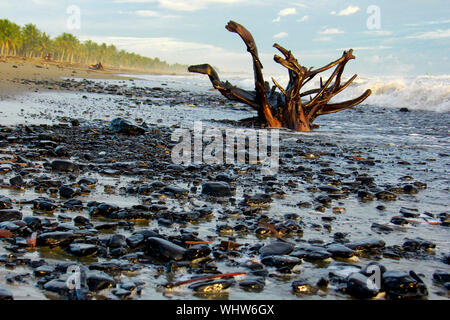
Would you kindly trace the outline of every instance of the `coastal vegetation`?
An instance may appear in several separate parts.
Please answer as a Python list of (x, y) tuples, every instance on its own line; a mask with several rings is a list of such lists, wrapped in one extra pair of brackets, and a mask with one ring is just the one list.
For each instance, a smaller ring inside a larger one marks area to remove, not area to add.
[(100, 62), (105, 66), (112, 66), (122, 68), (133, 68), (151, 71), (170, 72), (186, 72), (186, 66), (179, 64), (170, 64), (161, 60), (157, 57), (153, 58), (146, 57), (138, 54), (119, 49), (112, 44), (108, 45), (105, 43), (100, 44), (90, 40), (82, 41), (72, 34), (65, 32), (54, 38), (38, 29), (35, 25), (31, 23), (21, 26), (7, 19), (0, 19), (0, 56), (18, 56), (30, 58), (41, 58), (48, 57), (55, 60), (71, 63), (76, 63), (88, 65)]

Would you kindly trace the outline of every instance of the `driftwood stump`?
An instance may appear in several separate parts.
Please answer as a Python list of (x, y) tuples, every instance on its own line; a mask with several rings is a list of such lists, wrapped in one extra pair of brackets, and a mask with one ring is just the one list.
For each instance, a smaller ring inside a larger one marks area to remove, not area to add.
[[(238, 88), (227, 81), (222, 83), (217, 73), (209, 64), (196, 65), (188, 67), (189, 71), (208, 75), (213, 87), (230, 100), (241, 102), (250, 106), (258, 112), (258, 119), (270, 127), (283, 127), (298, 131), (310, 131), (314, 127), (313, 122), (317, 116), (333, 113), (350, 108), (364, 101), (371, 93), (370, 89), (366, 91), (359, 97), (352, 100), (336, 103), (328, 103), (332, 98), (346, 88), (357, 76), (356, 74), (342, 85), (341, 78), (345, 66), (348, 61), (355, 58), (352, 49), (343, 53), (342, 57), (321, 68), (313, 70), (300, 65), (292, 53), (278, 44), (272, 45), (281, 52), (284, 58), (277, 55), (273, 56), (275, 61), (289, 70), (289, 82), (286, 88), (282, 88), (273, 77), (274, 86), (270, 88), (269, 83), (264, 81), (262, 71), (263, 67), (259, 59), (256, 45), (253, 37), (247, 29), (234, 21), (230, 21), (226, 26), (227, 30), (238, 34), (247, 46), (247, 50), (252, 56), (255, 81), (255, 91), (249, 91)], [(302, 87), (310, 81), (317, 75), (334, 67), (336, 68), (325, 83), (320, 77), (320, 87), (300, 93)], [(306, 101), (301, 99), (306, 97)]]

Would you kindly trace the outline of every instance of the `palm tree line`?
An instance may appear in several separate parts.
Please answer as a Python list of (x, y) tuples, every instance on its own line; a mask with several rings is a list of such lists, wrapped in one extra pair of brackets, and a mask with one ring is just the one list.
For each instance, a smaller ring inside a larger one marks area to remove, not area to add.
[(131, 53), (124, 50), (119, 50), (113, 45), (99, 44), (90, 40), (82, 42), (75, 36), (69, 33), (64, 33), (53, 39), (46, 33), (41, 31), (33, 24), (27, 24), (22, 27), (6, 19), (0, 19), (0, 56), (19, 56), (31, 58), (42, 58), (48, 55), (54, 60), (83, 64), (88, 65), (99, 62), (105, 65), (113, 66), (123, 68), (134, 68), (155, 71), (186, 72), (186, 65), (177, 64), (170, 65), (166, 62), (162, 61), (158, 58), (150, 58), (135, 53)]

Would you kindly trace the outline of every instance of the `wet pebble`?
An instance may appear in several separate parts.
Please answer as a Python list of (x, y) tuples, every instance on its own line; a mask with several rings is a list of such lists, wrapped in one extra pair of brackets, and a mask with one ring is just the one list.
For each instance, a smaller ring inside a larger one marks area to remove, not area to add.
[(293, 256), (284, 255), (280, 255), (276, 256), (272, 255), (273, 256), (265, 256), (265, 257), (261, 259), (261, 263), (265, 264), (263, 265), (274, 267), (278, 269), (285, 267), (289, 269), (293, 268), (297, 265), (302, 263), (301, 259), (298, 258)]
[(256, 292), (260, 292), (264, 290), (265, 284), (265, 279), (262, 277), (258, 277), (256, 278), (245, 279), (245, 280), (239, 282), (239, 286), (245, 290), (248, 291)]
[(433, 280), (438, 282), (445, 283), (450, 282), (450, 272), (447, 270), (436, 270), (433, 274)]
[(21, 220), (22, 218), (22, 214), (21, 212), (17, 210), (7, 209), (4, 209), (0, 210), (0, 222), (8, 221)]
[(349, 243), (345, 245), (348, 247), (354, 250), (365, 250), (377, 248), (384, 248), (385, 246), (385, 241), (381, 239), (369, 239), (371, 238), (356, 242)]
[(345, 289), (345, 292), (356, 298), (361, 299), (366, 299), (375, 297), (379, 292), (380, 288), (377, 288), (376, 284), (375, 284), (367, 277), (361, 273), (353, 273), (348, 276), (347, 281), (347, 285)]
[(12, 209), (12, 204), (11, 199), (5, 196), (0, 196), (0, 209)]
[(418, 238), (410, 239), (406, 239), (402, 246), (404, 250), (409, 251), (414, 251), (423, 250), (434, 249), (436, 246), (436, 244), (430, 241), (417, 237)]
[(408, 208), (402, 207), (399, 212), (405, 217), (408, 218), (416, 218), (420, 216), (420, 214), (417, 209), (412, 208)]
[(130, 135), (141, 135), (145, 133), (145, 129), (141, 127), (131, 124), (129, 121), (122, 118), (116, 118), (112, 120), (109, 128), (113, 131), (117, 133), (125, 134)]
[(318, 290), (318, 289), (307, 281), (305, 280), (297, 280), (293, 282), (292, 282), (291, 286), (293, 290), (294, 293), (299, 294), (316, 294)]
[(214, 197), (227, 197), (232, 196), (232, 191), (229, 184), (226, 182), (208, 182), (202, 184), (202, 194), (203, 194)]
[(326, 260), (332, 256), (332, 254), (323, 247), (315, 245), (302, 244), (295, 247), (295, 250), (289, 255), (294, 256), (300, 258), (304, 258), (305, 260), (312, 261)]
[(78, 172), (79, 170), (79, 166), (76, 164), (68, 160), (53, 160), (51, 164), (51, 168), (56, 171), (65, 172)]
[(178, 186), (173, 185), (165, 187), (162, 190), (163, 193), (171, 195), (177, 197), (181, 197), (186, 196), (189, 194), (189, 190), (180, 187)]
[(98, 250), (98, 248), (96, 245), (84, 243), (73, 243), (68, 247), (68, 251), (72, 254), (79, 257), (91, 256), (97, 254)]
[(89, 271), (86, 276), (86, 282), (88, 286), (90, 291), (98, 291), (113, 287), (117, 284), (116, 283), (112, 277), (105, 273), (100, 271)]
[(376, 196), (378, 200), (389, 201), (393, 201), (397, 200), (397, 196), (393, 193), (388, 191), (381, 191), (377, 193), (376, 192)]
[(34, 275), (37, 277), (42, 277), (52, 275), (55, 271), (55, 267), (53, 266), (48, 265), (44, 265), (39, 267), (34, 270)]
[(327, 245), (326, 250), (331, 253), (333, 258), (349, 258), (355, 255), (355, 251), (343, 245), (339, 244), (332, 244), (328, 246)]
[(134, 249), (140, 246), (145, 243), (144, 242), (145, 238), (143, 234), (142, 234), (137, 233), (130, 236), (126, 239), (126, 242), (129, 247)]
[(234, 283), (234, 280), (222, 279), (218, 279), (220, 280), (206, 281), (202, 282), (194, 283), (188, 286), (189, 289), (191, 289), (196, 292), (201, 293), (217, 293), (227, 289)]
[(273, 201), (272, 197), (268, 194), (264, 194), (260, 193), (251, 196), (245, 195), (244, 196), (243, 204), (249, 206), (259, 206), (264, 207), (269, 206), (272, 201)]
[(115, 234), (111, 236), (108, 241), (108, 247), (113, 248), (127, 247), (126, 237), (124, 235), (120, 234)]
[(37, 245), (40, 246), (64, 246), (70, 244), (75, 238), (75, 236), (73, 232), (63, 232), (58, 231), (54, 232), (50, 232), (39, 234), (37, 238)]
[(60, 295), (67, 295), (70, 289), (68, 287), (66, 281), (59, 279), (52, 279), (44, 284), (43, 287), (45, 290), (49, 291), (54, 292)]
[(198, 244), (190, 247), (186, 250), (185, 254), (185, 258), (188, 260), (192, 260), (202, 258), (209, 256), (212, 250), (211, 249), (208, 245), (204, 244)]
[(171, 260), (170, 259), (177, 261), (181, 260), (185, 257), (186, 249), (171, 242), (164, 239), (153, 237), (149, 237), (151, 238), (146, 239), (146, 247), (145, 249), (147, 253), (151, 255), (154, 255)]
[(33, 200), (33, 210), (43, 212), (50, 213), (56, 210), (58, 206), (53, 202), (51, 200), (45, 199), (35, 199), (37, 200)]
[(13, 294), (8, 290), (0, 286), (0, 300), (13, 300)]
[(25, 184), (24, 180), (23, 180), (22, 176), (19, 175), (19, 176), (12, 177), (9, 181), (10, 185), (15, 186), (21, 186)]
[(386, 271), (382, 277), (383, 288), (386, 293), (388, 299), (409, 299), (413, 298), (415, 299), (424, 297), (428, 295), (428, 291), (425, 285), (421, 279), (412, 271), (409, 272), (409, 274), (403, 271)]
[(75, 196), (76, 194), (76, 190), (68, 186), (61, 186), (59, 189), (59, 194), (62, 198), (69, 199)]
[(284, 242), (280, 241), (276, 241), (266, 245), (260, 249), (261, 258), (262, 257), (276, 255), (287, 255), (291, 253), (294, 249), (294, 245)]

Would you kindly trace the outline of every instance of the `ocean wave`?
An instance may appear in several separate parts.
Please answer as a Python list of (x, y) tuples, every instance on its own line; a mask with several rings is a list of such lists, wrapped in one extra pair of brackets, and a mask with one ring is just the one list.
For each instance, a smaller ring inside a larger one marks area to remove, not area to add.
[[(393, 77), (387, 76), (382, 78), (376, 77), (358, 77), (349, 87), (334, 98), (331, 102), (338, 102), (354, 98), (362, 94), (366, 89), (372, 89), (372, 95), (363, 103), (381, 107), (396, 108), (407, 108), (411, 110), (425, 110), (439, 112), (450, 112), (450, 75), (421, 75), (413, 77)], [(235, 75), (228, 78), (233, 84), (245, 89), (250, 89), (254, 88), (254, 81), (251, 75)], [(274, 78), (282, 85), (286, 86), (288, 80), (287, 76), (276, 75)], [(315, 79), (304, 89), (307, 90), (319, 86), (319, 79)], [(270, 80), (271, 76), (266, 75), (265, 79)]]
[[(407, 108), (411, 110), (425, 110), (439, 112), (450, 112), (450, 75), (422, 75), (413, 77), (394, 77), (390, 76), (380, 77), (363, 77), (359, 76), (348, 88), (333, 98), (332, 102), (338, 102), (354, 98), (360, 95), (367, 89), (372, 89), (372, 95), (362, 103), (375, 106), (393, 108)], [(152, 82), (152, 85), (157, 85), (163, 82), (167, 84), (171, 87), (187, 88), (196, 92), (207, 90), (212, 88), (210, 81), (205, 75), (189, 75), (187, 76), (141, 76), (144, 80)], [(241, 88), (249, 90), (254, 90), (254, 80), (252, 74), (237, 74), (225, 73), (220, 77), (224, 81), (228, 80), (234, 85)], [(274, 77), (281, 85), (285, 87), (289, 80), (287, 74), (265, 74), (265, 79), (273, 85), (271, 78)], [(312, 81), (305, 86), (304, 90), (308, 90), (319, 86), (319, 78)]]
[(370, 88), (373, 94), (363, 103), (384, 107), (401, 108), (407, 108), (413, 110), (425, 110), (439, 112), (450, 112), (450, 76), (416, 76), (418, 77), (392, 78), (387, 77), (383, 79), (377, 78), (369, 78), (361, 79), (352, 86), (340, 94), (339, 99), (341, 101), (355, 96)]

